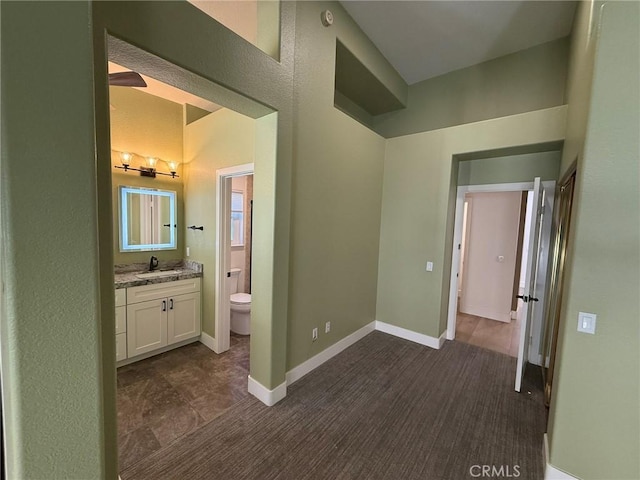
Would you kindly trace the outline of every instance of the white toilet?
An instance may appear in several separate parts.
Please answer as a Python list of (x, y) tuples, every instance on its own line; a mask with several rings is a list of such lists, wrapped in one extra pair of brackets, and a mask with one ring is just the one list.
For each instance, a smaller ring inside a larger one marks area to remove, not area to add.
[(251, 294), (238, 292), (238, 282), (241, 269), (233, 267), (230, 271), (230, 321), (230, 328), (232, 332), (242, 335), (250, 335), (251, 304)]

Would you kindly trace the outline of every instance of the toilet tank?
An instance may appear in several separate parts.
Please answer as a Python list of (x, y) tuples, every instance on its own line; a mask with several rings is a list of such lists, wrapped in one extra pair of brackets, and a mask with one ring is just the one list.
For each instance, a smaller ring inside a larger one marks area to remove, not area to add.
[(241, 271), (241, 269), (237, 268), (234, 268), (230, 269), (230, 281), (229, 286), (230, 290), (229, 293), (230, 295), (236, 293), (238, 293), (238, 286), (239, 278)]

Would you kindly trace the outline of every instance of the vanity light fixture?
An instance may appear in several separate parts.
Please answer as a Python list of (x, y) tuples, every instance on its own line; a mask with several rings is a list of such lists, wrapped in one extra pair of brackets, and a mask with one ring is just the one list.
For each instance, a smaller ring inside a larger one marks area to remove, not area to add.
[(159, 159), (155, 157), (146, 157), (145, 162), (147, 166), (142, 166), (139, 168), (135, 168), (130, 166), (132, 158), (137, 154), (126, 152), (119, 152), (121, 162), (123, 166), (115, 165), (115, 167), (127, 171), (135, 171), (140, 172), (140, 176), (155, 178), (158, 175), (169, 176), (173, 178), (179, 178), (176, 172), (179, 162), (171, 161), (164, 162), (168, 165), (171, 173), (157, 172), (157, 163)]

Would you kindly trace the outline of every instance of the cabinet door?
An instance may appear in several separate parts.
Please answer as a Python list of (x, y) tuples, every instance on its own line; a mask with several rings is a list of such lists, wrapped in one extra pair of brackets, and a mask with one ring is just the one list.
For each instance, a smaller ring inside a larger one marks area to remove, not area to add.
[(200, 292), (180, 295), (169, 298), (168, 325), (168, 344), (176, 343), (199, 335), (201, 330), (201, 319)]
[(115, 319), (116, 327), (115, 331), (116, 335), (126, 332), (126, 306), (117, 306), (115, 309)]
[(116, 361), (120, 361), (127, 358), (127, 344), (126, 333), (122, 333), (115, 336), (116, 340)]
[(167, 321), (168, 299), (159, 299), (140, 303), (127, 306), (127, 350), (129, 358), (167, 346)]

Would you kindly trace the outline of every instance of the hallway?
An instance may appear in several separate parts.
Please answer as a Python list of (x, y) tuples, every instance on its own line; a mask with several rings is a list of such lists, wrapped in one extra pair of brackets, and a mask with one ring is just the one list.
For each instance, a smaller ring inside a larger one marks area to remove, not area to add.
[(466, 314), (458, 312), (456, 319), (456, 331), (455, 340), (508, 355), (517, 358), (520, 332), (520, 319), (513, 320), (509, 323), (505, 323), (473, 315)]

